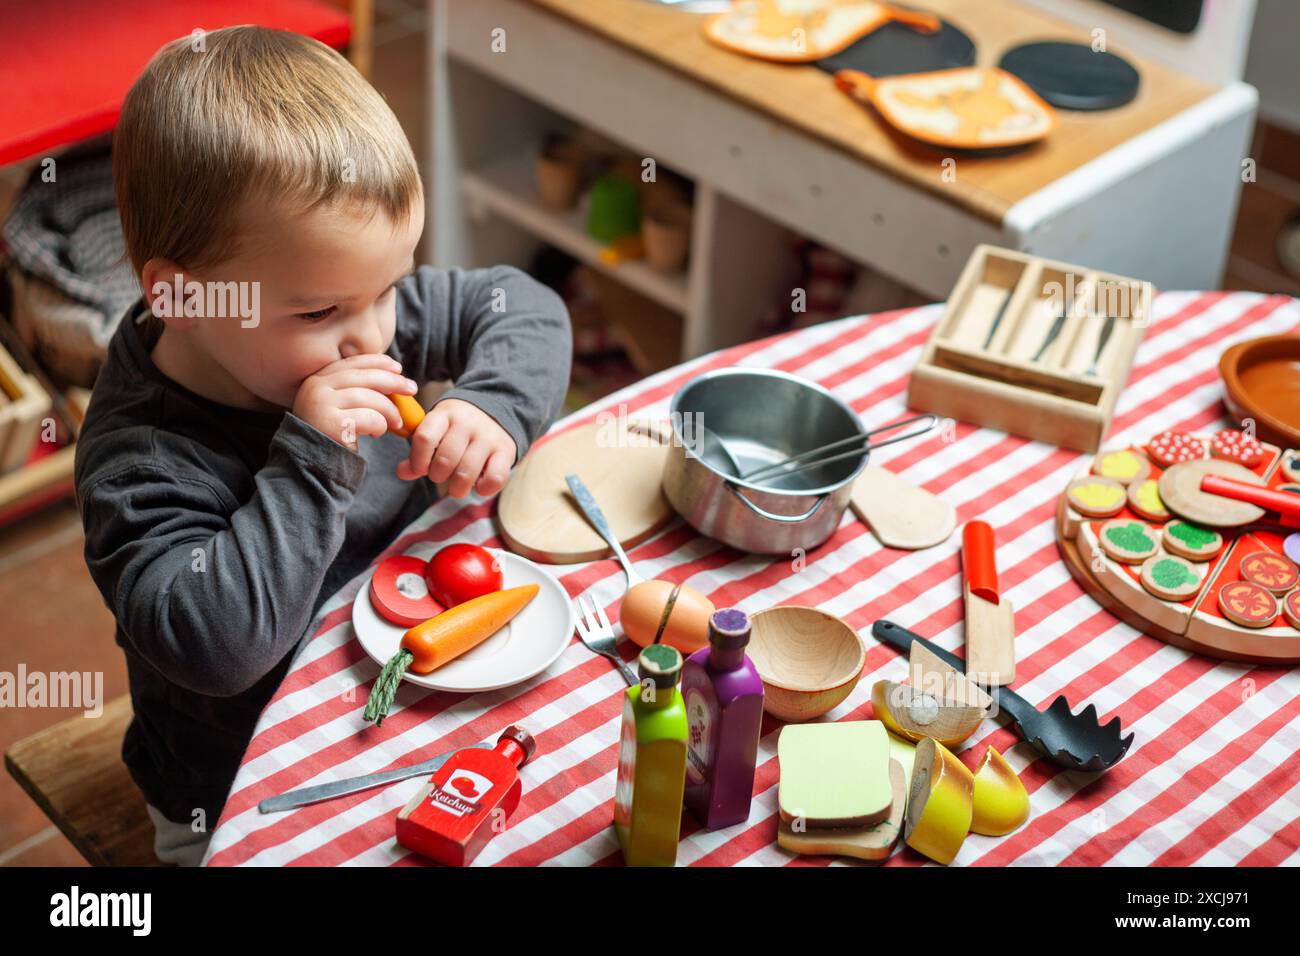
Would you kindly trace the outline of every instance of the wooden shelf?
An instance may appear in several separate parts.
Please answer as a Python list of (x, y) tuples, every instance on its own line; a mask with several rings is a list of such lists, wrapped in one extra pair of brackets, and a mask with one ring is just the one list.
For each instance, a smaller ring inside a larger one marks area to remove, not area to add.
[(527, 269), (542, 245), (554, 246), (588, 266), (592, 272), (682, 319), (676, 323), (638, 322), (628, 315), (620, 325), (622, 334), (636, 337), (641, 359), (652, 366), (668, 358), (679, 361), (754, 338), (773, 307), (789, 297), (790, 237), (785, 225), (719, 189), (717, 183), (665, 158), (662, 164), (689, 178), (694, 185), (690, 247), (685, 271), (669, 276), (640, 261), (612, 263), (601, 260), (602, 244), (586, 234), (586, 199), (571, 210), (556, 213), (540, 204), (535, 177), (535, 156), (548, 136), (586, 130), (637, 157), (655, 155), (634, 137), (623, 136), (567, 103), (540, 98), (531, 83), (505, 82), (484, 65), (461, 56), (476, 46), (457, 41), (461, 17), (473, 8), (433, 1), (447, 27), (431, 37), (432, 108), (428, 227), (431, 231), (431, 260), (436, 266), (475, 268), (508, 263)]
[(623, 283), (672, 311), (684, 315), (688, 306), (687, 274), (667, 275), (655, 271), (643, 262), (633, 261), (611, 264), (601, 258), (602, 244), (588, 235), (584, 228), (586, 206), (585, 195), (574, 210), (556, 212), (543, 207), (537, 198), (532, 153), (522, 151), (517, 154), (462, 173), (461, 188), (473, 217), (477, 206), (485, 208), (597, 270)]

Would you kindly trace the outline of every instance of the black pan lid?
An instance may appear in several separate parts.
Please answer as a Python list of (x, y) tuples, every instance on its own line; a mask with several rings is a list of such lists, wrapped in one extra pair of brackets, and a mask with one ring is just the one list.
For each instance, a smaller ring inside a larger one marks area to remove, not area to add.
[(815, 62), (821, 69), (832, 74), (842, 69), (854, 69), (875, 77), (893, 76), (936, 71), (973, 65), (975, 61), (975, 45), (965, 33), (948, 21), (941, 21), (940, 31), (928, 35), (897, 22), (889, 22), (838, 53)]
[(1111, 109), (1126, 104), (1136, 97), (1139, 85), (1139, 73), (1127, 60), (1110, 52), (1096, 51), (1086, 44), (1060, 41), (1040, 41), (1017, 46), (1006, 52), (999, 63), (1000, 68), (1018, 77), (1048, 103), (1059, 108), (1085, 111)]

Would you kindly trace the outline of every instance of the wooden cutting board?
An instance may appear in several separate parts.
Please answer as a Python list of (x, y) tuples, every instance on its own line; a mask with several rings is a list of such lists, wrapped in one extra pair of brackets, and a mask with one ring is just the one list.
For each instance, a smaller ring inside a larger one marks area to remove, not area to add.
[(503, 539), (510, 550), (536, 561), (552, 564), (581, 563), (611, 557), (612, 552), (575, 503), (565, 481), (566, 474), (576, 473), (590, 490), (625, 550), (653, 535), (671, 521), (674, 515), (662, 491), (662, 473), (671, 448), (664, 442), (666, 426), (650, 429), (650, 435), (638, 428), (638, 423), (619, 418), (578, 427), (538, 443), (515, 469), (498, 499), (496, 520)]

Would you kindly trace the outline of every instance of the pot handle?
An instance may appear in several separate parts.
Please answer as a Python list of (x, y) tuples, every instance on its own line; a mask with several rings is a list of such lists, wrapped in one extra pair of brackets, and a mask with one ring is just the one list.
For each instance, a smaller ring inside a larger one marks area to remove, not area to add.
[(812, 517), (821, 507), (829, 496), (825, 493), (821, 494), (809, 510), (803, 514), (794, 516), (774, 514), (763, 509), (755, 504), (746, 497), (736, 485), (730, 482), (724, 482), (725, 486), (747, 507), (753, 512), (761, 517), (771, 521), (782, 523), (796, 523), (804, 521)]

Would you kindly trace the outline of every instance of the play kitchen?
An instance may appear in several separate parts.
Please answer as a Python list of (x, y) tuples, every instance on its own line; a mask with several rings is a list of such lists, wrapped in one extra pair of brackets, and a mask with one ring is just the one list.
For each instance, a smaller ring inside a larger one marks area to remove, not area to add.
[(975, 65), (976, 45), (959, 26), (932, 13), (869, 0), (847, 3), (790, 3), (783, 0), (745, 0), (706, 19), (701, 30), (711, 43), (739, 56), (781, 64), (811, 64), (831, 75), (835, 88), (865, 105), (896, 134), (930, 146), (972, 152), (1021, 148), (1049, 137), (1059, 125), (1055, 108), (1077, 111), (1111, 110), (1131, 102), (1139, 94), (1140, 74), (1125, 58), (1096, 45), (1040, 39), (1006, 48), (995, 65)]
[[(1012, 765), (1096, 775), (1119, 765), (1136, 739), (1115, 715), (1105, 721), (1085, 695), (1055, 694), (1041, 707), (1017, 693), (1017, 612), (999, 577), (999, 527), (973, 514), (959, 524), (954, 507), (878, 462), (879, 448), (931, 448), (944, 414), (1098, 452), (1062, 490), (1055, 520), (1061, 557), (1082, 588), (1118, 617), (1156, 638), (1213, 657), (1286, 665), (1300, 661), (1300, 452), (1258, 439), (1249, 427), (1206, 434), (1163, 432), (1143, 443), (1099, 448), (1149, 316), (1151, 289), (1134, 280), (980, 247), (923, 349), (911, 381), (912, 414), (894, 417), (858, 411), (831, 389), (784, 371), (742, 366), (711, 369), (683, 380), (668, 401), (666, 418), (604, 415), (541, 441), (514, 471), (494, 514), (505, 550), (457, 542), (388, 558), (377, 566), (352, 616), (360, 644), (382, 669), (360, 715), (377, 727), (403, 704), (403, 684), (461, 694), (504, 688), (539, 678), (574, 642), (606, 660), (626, 686), (608, 704), (618, 724), (616, 770), (609, 782), (609, 821), (628, 865), (675, 865), (683, 825), (710, 830), (750, 825), (763, 738), (775, 733), (778, 810), (770, 840), (788, 854), (877, 861), (905, 851), (944, 865), (957, 859), (967, 839), (1002, 837), (1020, 828), (1033, 812), (1029, 792)], [(635, 563), (628, 552), (679, 522), (733, 553), (795, 564), (856, 518), (883, 548), (936, 552), (960, 560), (958, 600), (965, 617), (960, 656), (884, 618), (862, 632), (817, 606), (718, 607), (704, 580), (658, 576), (651, 552)], [(428, 778), (394, 821), (398, 844), (444, 864), (468, 865), (509, 819), (546, 744), (516, 725), (492, 740), (405, 768), (321, 784), (263, 801), (262, 812), (275, 812), (416, 776)], [(571, 597), (547, 566), (578, 568), (613, 557), (621, 564), (621, 598)], [(906, 678), (872, 682), (867, 711), (837, 720), (832, 714), (856, 692), (871, 650), (887, 647), (904, 656)], [(987, 740), (1001, 723), (1027, 745), (1016, 757), (1005, 756)], [(1117, 282), (1129, 293), (1118, 305), (1104, 290)], [(1247, 351), (1241, 365), (1271, 361)]]

